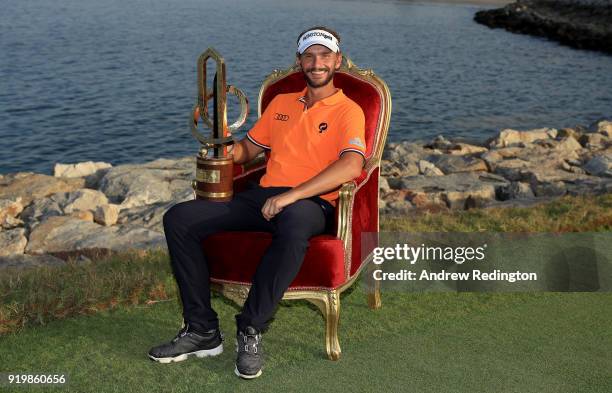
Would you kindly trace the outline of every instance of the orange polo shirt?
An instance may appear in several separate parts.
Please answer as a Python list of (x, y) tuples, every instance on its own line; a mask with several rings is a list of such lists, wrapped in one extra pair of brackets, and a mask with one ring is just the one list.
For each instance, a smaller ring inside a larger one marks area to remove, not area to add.
[[(315, 103), (311, 108), (306, 108), (305, 100), (306, 88), (301, 92), (277, 95), (269, 104), (261, 117), (247, 134), (247, 138), (256, 145), (270, 150), (270, 156), (267, 162), (266, 172), (259, 182), (262, 187), (286, 186), (295, 187), (315, 176), (339, 158), (344, 152), (353, 151), (365, 156), (365, 119), (362, 109), (339, 89), (336, 93)], [(334, 205), (338, 196), (338, 189), (320, 196)]]

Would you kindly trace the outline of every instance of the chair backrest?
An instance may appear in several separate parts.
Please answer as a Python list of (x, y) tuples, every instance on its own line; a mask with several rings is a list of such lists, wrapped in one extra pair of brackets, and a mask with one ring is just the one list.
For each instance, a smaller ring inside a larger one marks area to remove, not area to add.
[[(366, 163), (366, 170), (379, 165), (387, 135), (389, 125), (391, 109), (391, 98), (388, 87), (384, 81), (374, 74), (373, 70), (363, 70), (354, 65), (348, 57), (344, 56), (341, 67), (336, 73), (334, 79), (334, 85), (343, 90), (344, 94), (360, 105), (365, 115)], [(295, 65), (285, 70), (275, 70), (265, 79), (260, 90), (258, 104), (258, 116), (260, 116), (274, 97), (279, 94), (298, 92), (305, 88), (306, 84), (300, 69)]]

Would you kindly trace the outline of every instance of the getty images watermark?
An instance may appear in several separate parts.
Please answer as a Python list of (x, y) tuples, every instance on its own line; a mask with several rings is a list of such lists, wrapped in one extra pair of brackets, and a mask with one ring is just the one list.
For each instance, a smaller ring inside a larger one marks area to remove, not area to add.
[(612, 237), (610, 233), (417, 233), (382, 232), (380, 233), (363, 233), (361, 244), (362, 255), (367, 255), (372, 265), (364, 272), (370, 276), (366, 282), (376, 281), (388, 289), (412, 291), (481, 291), (485, 292), (506, 291), (610, 291), (612, 287), (612, 265), (608, 259), (612, 254)]
[[(416, 247), (405, 244), (396, 244), (395, 247), (376, 247), (373, 251), (373, 263), (379, 265), (388, 260), (396, 260), (405, 261), (411, 265), (415, 265), (419, 261), (448, 261), (459, 264), (481, 261), (485, 260), (486, 243), (478, 247), (448, 247), (420, 245)], [(402, 269), (397, 272), (385, 272), (381, 269), (376, 269), (373, 273), (374, 280), (433, 280), (487, 280), (515, 282), (519, 280), (538, 280), (538, 275), (534, 272), (508, 272), (495, 269), (489, 272), (484, 272), (478, 269), (473, 269), (467, 272), (453, 272), (444, 270), (437, 272), (421, 268), (420, 272), (406, 269)]]

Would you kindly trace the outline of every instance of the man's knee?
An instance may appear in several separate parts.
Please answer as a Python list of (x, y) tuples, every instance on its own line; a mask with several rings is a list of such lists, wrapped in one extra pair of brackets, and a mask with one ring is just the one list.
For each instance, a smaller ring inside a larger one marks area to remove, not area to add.
[(196, 210), (200, 214), (204, 213), (207, 209), (202, 209), (201, 202), (202, 201), (191, 200), (187, 201), (181, 202), (172, 206), (164, 213), (162, 221), (163, 222), (164, 230), (168, 230), (183, 227), (187, 227), (194, 217), (194, 213)]
[(177, 223), (180, 222), (179, 215), (180, 217), (181, 211), (180, 213), (181, 208), (179, 207), (185, 202), (181, 202), (172, 206), (164, 213), (162, 222), (165, 229), (172, 227)]
[(322, 209), (314, 202), (310, 200), (300, 200), (285, 208), (279, 215), (277, 225), (279, 232), (284, 236), (309, 238), (315, 234), (322, 232), (325, 228), (325, 218)]

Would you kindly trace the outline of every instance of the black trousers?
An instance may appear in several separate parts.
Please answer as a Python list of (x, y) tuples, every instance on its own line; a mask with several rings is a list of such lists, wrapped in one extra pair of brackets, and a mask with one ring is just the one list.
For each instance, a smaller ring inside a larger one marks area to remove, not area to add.
[(214, 202), (199, 200), (190, 200), (173, 205), (163, 216), (163, 223), (174, 275), (179, 287), (183, 308), (184, 321), (197, 328), (208, 330), (219, 326), (217, 314), (211, 306), (209, 268), (201, 244), (204, 238), (218, 231), (258, 231), (271, 232), (273, 240), (256, 269), (251, 288), (241, 313), (236, 315), (237, 328), (243, 330), (250, 325), (259, 330), (266, 329), (282, 296), (299, 271), (311, 237), (331, 230), (334, 218), (332, 204), (318, 197), (300, 200), (286, 207), (268, 222), (260, 211), (268, 198), (286, 191), (288, 187), (263, 187), (253, 185), (247, 190), (236, 194), (230, 202)]

